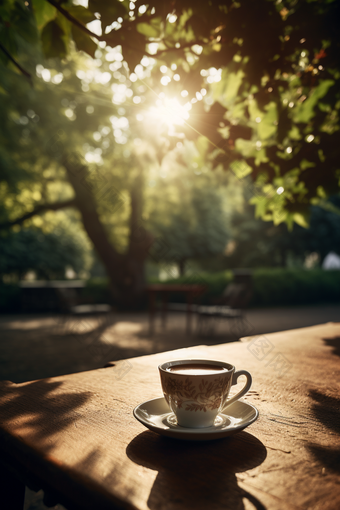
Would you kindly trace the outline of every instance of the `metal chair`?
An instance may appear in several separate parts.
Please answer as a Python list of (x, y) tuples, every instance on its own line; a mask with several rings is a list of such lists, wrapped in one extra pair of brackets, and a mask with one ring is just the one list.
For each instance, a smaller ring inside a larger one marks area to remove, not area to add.
[(228, 320), (233, 322), (232, 329), (236, 336), (242, 337), (243, 326), (246, 322), (244, 316), (244, 309), (250, 301), (252, 296), (252, 280), (251, 273), (247, 271), (234, 271), (234, 279), (226, 288), (221, 297), (216, 300), (214, 305), (196, 307), (196, 312), (198, 316), (197, 327), (197, 331), (199, 335), (214, 334), (217, 326), (221, 320)]

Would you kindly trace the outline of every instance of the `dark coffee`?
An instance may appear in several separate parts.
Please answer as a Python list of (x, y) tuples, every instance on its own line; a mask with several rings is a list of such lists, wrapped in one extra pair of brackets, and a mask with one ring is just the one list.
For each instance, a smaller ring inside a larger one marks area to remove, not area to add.
[(205, 364), (195, 363), (191, 364), (183, 364), (171, 366), (166, 370), (177, 374), (194, 375), (203, 375), (218, 374), (229, 371), (224, 367), (219, 365)]

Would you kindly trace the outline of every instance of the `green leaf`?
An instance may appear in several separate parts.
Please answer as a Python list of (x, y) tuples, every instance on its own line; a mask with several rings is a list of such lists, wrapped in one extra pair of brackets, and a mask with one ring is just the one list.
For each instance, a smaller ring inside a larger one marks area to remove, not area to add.
[[(15, 55), (17, 52), (18, 47), (17, 40), (15, 36), (15, 33), (11, 31), (9, 27), (5, 26), (4, 26), (0, 32), (0, 41), (2, 44), (11, 55)], [(0, 57), (3, 63), (7, 64), (8, 60), (8, 57), (2, 52), (0, 52)]]
[(64, 38), (66, 45), (68, 40), (69, 41), (70, 41), (72, 37), (72, 27), (74, 26), (64, 15), (59, 12), (57, 14), (56, 21), (59, 26), (64, 33)]
[(73, 25), (72, 28), (72, 36), (78, 50), (81, 50), (88, 54), (94, 59), (94, 55), (97, 48), (97, 44), (92, 40), (90, 36), (77, 27)]
[(137, 26), (137, 31), (141, 34), (148, 38), (155, 38), (160, 37), (161, 31), (160, 19), (154, 19), (147, 23), (138, 23)]
[(307, 211), (305, 215), (301, 213), (294, 213), (293, 220), (299, 225), (305, 228), (308, 228), (309, 225), (307, 220), (308, 214), (308, 212)]
[(122, 47), (123, 54), (124, 58), (128, 65), (131, 72), (135, 69), (135, 68), (140, 62), (144, 55), (144, 51), (137, 50), (130, 48), (126, 48)]
[(96, 19), (96, 18), (93, 12), (83, 6), (79, 5), (65, 5), (64, 8), (66, 10), (76, 19), (81, 22), (85, 25)]
[(56, 21), (52, 20), (44, 27), (42, 31), (41, 38), (44, 55), (48, 58), (53, 58), (57, 57), (64, 58), (67, 54), (67, 47), (65, 41), (65, 34)]
[(329, 211), (336, 214), (340, 216), (340, 207), (337, 207), (336, 205), (329, 201), (324, 200), (320, 200), (317, 205), (323, 209), (327, 211)]
[(262, 119), (258, 126), (258, 133), (259, 137), (263, 140), (267, 139), (275, 135), (277, 128), (276, 124), (278, 115), (277, 112), (277, 108), (276, 103), (272, 102), (267, 105), (265, 109), (267, 110), (266, 114), (262, 116)]
[(227, 107), (237, 96), (241, 84), (244, 77), (244, 73), (241, 69), (236, 72), (229, 72), (226, 68), (222, 72), (222, 78), (220, 82), (213, 86), (213, 96), (215, 100), (219, 100), (223, 106)]
[[(287, 225), (287, 227), (289, 232), (292, 232), (294, 225), (294, 214), (286, 212), (286, 216), (285, 221)], [(277, 223), (273, 222), (275, 223), (273, 224), (278, 224), (281, 222)]]
[(200, 155), (203, 160), (205, 159), (208, 153), (210, 147), (210, 143), (207, 137), (203, 136), (201, 136), (197, 139), (196, 144), (196, 146), (198, 151)]
[(119, 0), (89, 0), (89, 10), (93, 13), (99, 13), (101, 22), (103, 27), (103, 33), (106, 26), (110, 25), (120, 17), (126, 16), (128, 9), (128, 2), (119, 2)]
[(252, 168), (244, 161), (234, 161), (230, 166), (231, 169), (238, 179), (241, 179), (252, 173)]
[(1, 21), (10, 21), (10, 18), (15, 1), (16, 0), (3, 0), (0, 5), (0, 11)]
[(32, 0), (32, 5), (35, 16), (38, 29), (40, 30), (50, 21), (55, 18), (56, 14), (56, 8), (50, 4), (45, 0)]
[(318, 103), (320, 99), (326, 95), (330, 87), (335, 84), (334, 80), (322, 80), (317, 88), (314, 89), (311, 94), (303, 103), (300, 108), (297, 109), (297, 113), (295, 116), (295, 121), (307, 123), (315, 114), (314, 109)]
[(252, 197), (249, 201), (249, 203), (255, 205), (255, 217), (258, 218), (264, 218), (265, 215), (267, 211), (268, 201), (266, 197), (264, 196), (259, 196), (257, 195)]
[(145, 37), (137, 32), (134, 35), (133, 40), (129, 39), (127, 42), (121, 41), (122, 48), (122, 52), (124, 59), (128, 64), (131, 72), (139, 64), (144, 55), (145, 41)]
[(36, 22), (33, 15), (23, 4), (24, 3), (15, 2), (14, 6), (4, 19), (6, 19), (6, 22), (2, 28), (0, 22), (0, 33), (7, 29), (11, 31), (11, 36), (13, 39), (16, 38), (19, 44), (25, 43), (34, 44), (38, 41), (36, 26)]
[(235, 141), (235, 146), (238, 152), (240, 152), (245, 158), (250, 157), (255, 155), (255, 149), (254, 142), (250, 140), (246, 140), (239, 138)]

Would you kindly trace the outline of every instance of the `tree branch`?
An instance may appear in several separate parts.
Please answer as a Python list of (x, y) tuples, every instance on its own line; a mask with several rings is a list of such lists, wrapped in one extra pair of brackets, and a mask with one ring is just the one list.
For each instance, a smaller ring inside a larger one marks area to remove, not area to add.
[[(67, 19), (81, 30), (98, 41), (103, 41), (109, 43), (112, 39), (113, 33), (103, 34), (100, 36), (96, 34), (91, 31), (83, 24), (73, 16), (65, 9), (55, 0), (45, 0), (53, 6)], [(165, 53), (172, 51), (179, 51), (192, 46), (196, 44), (202, 45), (202, 41), (197, 41), (195, 42), (190, 42), (180, 46), (179, 48), (174, 47), (161, 50), (155, 54), (151, 54), (145, 50), (145, 54), (151, 57), (156, 57)], [(146, 16), (137, 18), (134, 23), (139, 23), (143, 21)], [(131, 46), (128, 46), (125, 41), (124, 46), (127, 47), (127, 46), (131, 49), (136, 49)], [(151, 19), (156, 15), (152, 15), (147, 18)], [(148, 41), (151, 43), (156, 41)], [(130, 22), (131, 27), (132, 22)]]
[(7, 57), (20, 71), (20, 72), (30, 80), (31, 80), (31, 74), (22, 67), (7, 50), (0, 42), (0, 49)]
[[(111, 32), (107, 34), (103, 34), (100, 36), (91, 31), (82, 23), (73, 16), (65, 9), (55, 0), (45, 0), (53, 6), (67, 19), (81, 30), (91, 37), (92, 37), (98, 41), (110, 42), (110, 39), (112, 39), (113, 33)], [(137, 21), (140, 22), (141, 18)]]
[(98, 40), (101, 40), (101, 37), (96, 34), (92, 32), (83, 24), (73, 16), (56, 1), (54, 0), (45, 0), (53, 6), (67, 19), (73, 24), (83, 31), (88, 35)]
[(76, 206), (76, 199), (71, 199), (63, 202), (49, 203), (38, 205), (36, 208), (13, 221), (8, 221), (0, 224), (0, 230), (9, 228), (15, 225), (19, 225), (28, 219), (32, 218), (33, 216), (38, 215), (48, 210), (55, 211), (62, 209)]
[[(81, 30), (89, 36), (99, 41), (104, 41), (109, 43), (112, 38), (112, 33), (107, 34), (103, 34), (99, 36), (90, 30), (81, 22), (73, 16), (65, 9), (63, 8), (57, 0), (46, 0), (49, 4), (55, 7), (64, 17)], [(21, 66), (0, 42), (0, 49), (7, 57), (17, 68), (20, 72), (30, 80), (32, 75)], [(203, 44), (200, 42), (191, 42), (193, 43), (188, 43), (178, 48), (168, 48), (159, 51), (155, 54), (151, 54), (145, 50), (145, 54), (151, 57), (157, 58), (163, 54), (172, 51), (179, 51), (191, 46), (195, 44)], [(145, 16), (143, 15), (134, 21), (135, 23), (139, 22), (138, 23), (142, 22)], [(147, 17), (150, 19), (157, 15), (155, 14)], [(133, 50), (135, 48), (129, 47)]]

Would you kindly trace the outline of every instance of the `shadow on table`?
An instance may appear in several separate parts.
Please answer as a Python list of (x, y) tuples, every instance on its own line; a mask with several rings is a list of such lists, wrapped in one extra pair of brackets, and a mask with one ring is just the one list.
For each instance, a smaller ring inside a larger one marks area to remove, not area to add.
[(323, 339), (327, 346), (331, 346), (333, 349), (333, 354), (340, 356), (340, 337), (334, 337), (336, 338), (331, 338)]
[(158, 473), (148, 499), (148, 507), (152, 510), (175, 507), (181, 509), (193, 508), (198, 509), (231, 508), (235, 510), (243, 510), (245, 506), (243, 500), (247, 500), (258, 510), (264, 510), (265, 506), (254, 496), (238, 486), (236, 473), (244, 472), (258, 466), (265, 460), (267, 452), (263, 443), (249, 433), (241, 432), (230, 438), (204, 442), (188, 442), (162, 437), (150, 432), (143, 432), (134, 439), (128, 446), (126, 451), (129, 458), (135, 463), (157, 471)]
[[(20, 437), (20, 430), (29, 431), (30, 446), (11, 439), (5, 432), (1, 432), (2, 451), (0, 460), (6, 467), (14, 465), (15, 469), (19, 469), (15, 460), (18, 456), (23, 460), (20, 469), (21, 476), (27, 486), (34, 492), (40, 491), (36, 497), (31, 493), (31, 501), (35, 501), (32, 508), (40, 509), (45, 507), (42, 503), (42, 497), (48, 506), (53, 506), (58, 502), (54, 496), (41, 480), (38, 474), (46, 469), (45, 462), (46, 455), (58, 444), (60, 432), (66, 429), (75, 427), (77, 422), (82, 419), (84, 405), (90, 398), (92, 393), (87, 391), (79, 392), (59, 392), (63, 383), (58, 381), (40, 380), (17, 385), (6, 381), (0, 383), (0, 420), (2, 428), (16, 434)], [(44, 455), (39, 455), (31, 445), (38, 445), (44, 450)], [(3, 394), (1, 389), (5, 389), (6, 398)], [(45, 493), (41, 493), (40, 489), (44, 489)]]
[[(322, 393), (316, 390), (311, 390), (310, 395), (314, 401), (312, 408), (313, 416), (329, 430), (336, 434), (340, 435), (340, 398), (333, 397)], [(335, 472), (340, 473), (340, 449), (338, 448), (325, 447), (318, 444), (309, 443), (308, 447), (309, 449), (322, 465)]]
[(91, 392), (86, 391), (77, 393), (64, 391), (64, 393), (60, 393), (60, 387), (64, 383), (57, 381), (40, 380), (17, 385), (7, 382), (2, 382), (0, 387), (6, 387), (6, 399), (2, 396), (0, 390), (0, 408), (1, 424), (5, 429), (9, 423), (10, 430), (20, 434), (20, 429), (24, 429), (31, 428), (31, 437), (32, 443), (43, 444), (45, 451), (50, 451), (56, 444), (58, 435), (62, 430), (75, 425), (75, 422), (83, 415), (76, 410), (82, 407), (88, 400), (91, 396)]

